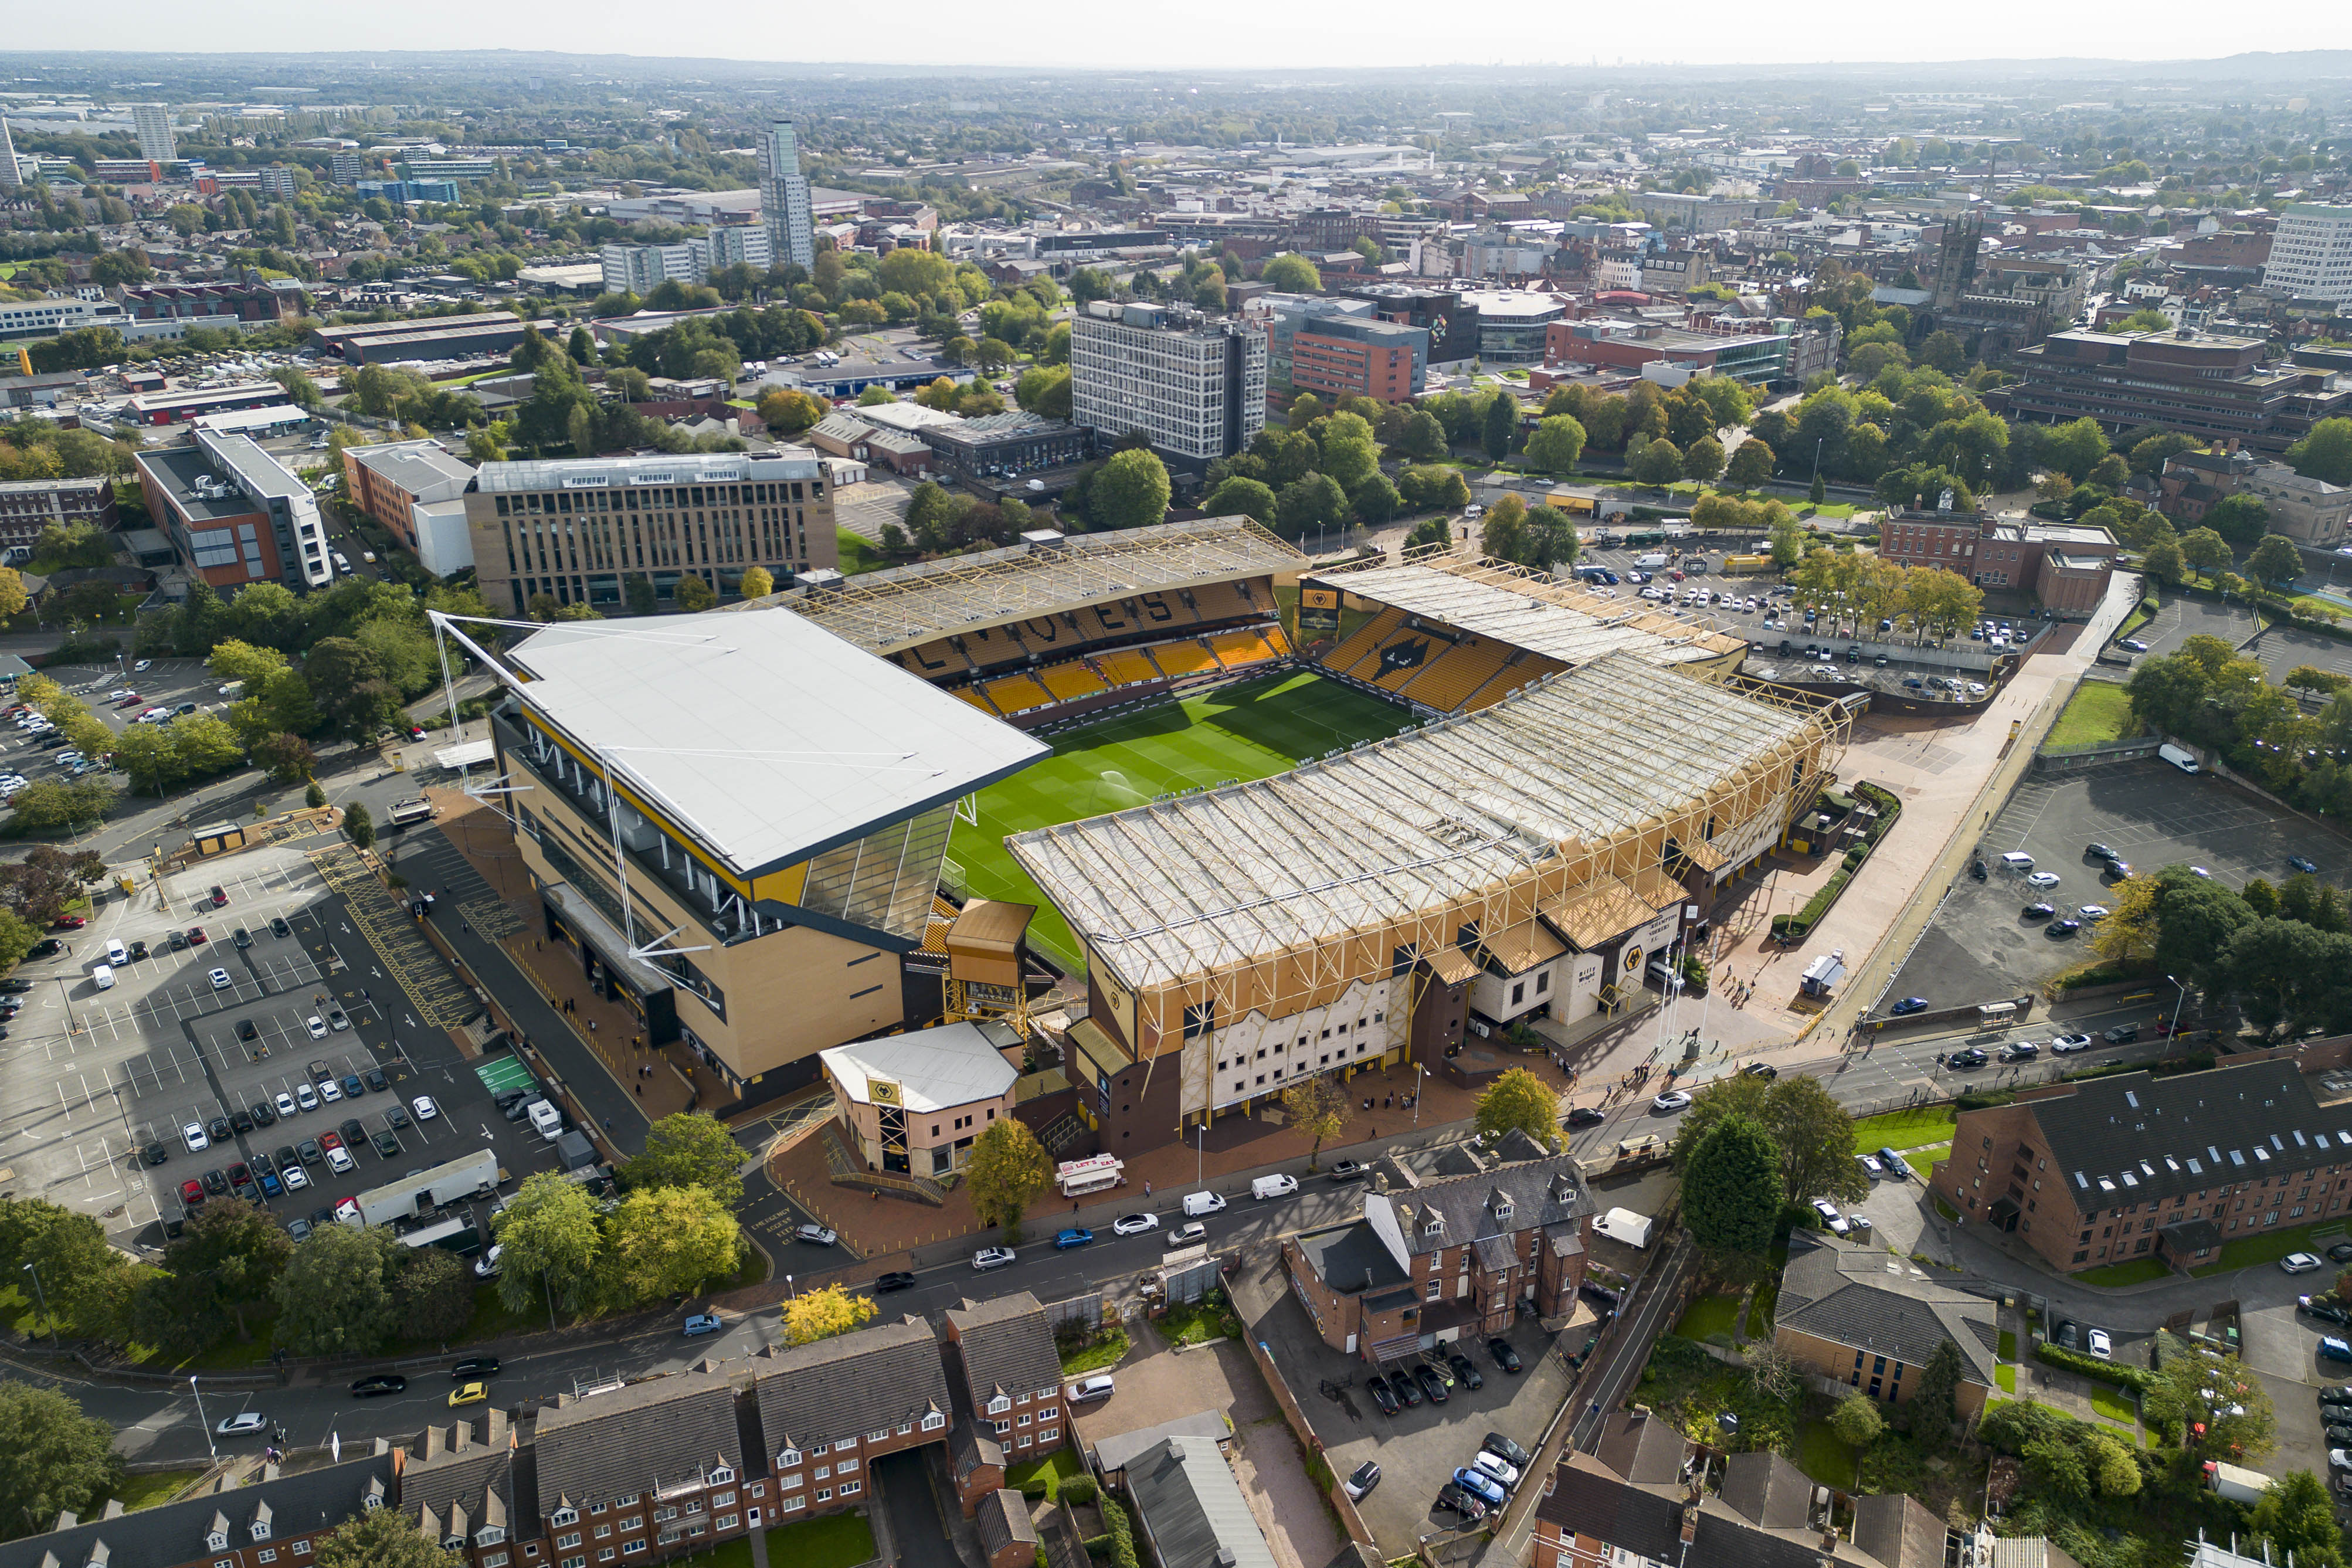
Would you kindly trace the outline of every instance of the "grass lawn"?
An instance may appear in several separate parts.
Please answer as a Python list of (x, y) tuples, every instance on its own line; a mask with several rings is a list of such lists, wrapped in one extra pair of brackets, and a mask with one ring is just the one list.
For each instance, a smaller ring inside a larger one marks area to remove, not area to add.
[[(766, 1549), (771, 1563), (791, 1564), (791, 1568), (851, 1568), (872, 1560), (877, 1553), (871, 1527), (866, 1513), (852, 1511), (814, 1518), (766, 1531)], [(1066, 1458), (1074, 1469), (1076, 1463), (1075, 1454), (1063, 1449), (1055, 1458)]]
[(1825, 1421), (1808, 1420), (1799, 1426), (1796, 1459), (1800, 1468), (1814, 1481), (1843, 1489), (1851, 1489), (1854, 1484), (1856, 1466), (1853, 1449), (1836, 1436)]
[(861, 536), (845, 530), (836, 528), (837, 552), (841, 570), (847, 576), (877, 570), (888, 563), (874, 545)]
[(138, 1510), (169, 1501), (205, 1473), (202, 1468), (128, 1474), (112, 1495), (114, 1500), (121, 1501), (126, 1512)]
[(2093, 1383), (2090, 1386), (2091, 1403), (2095, 1413), (2108, 1419), (2137, 1426), (2138, 1413), (2136, 1402), (2126, 1392), (2100, 1383)]
[(1949, 1157), (1951, 1145), (1947, 1142), (1933, 1147), (1907, 1152), (1904, 1156), (1906, 1163), (1925, 1180), (1932, 1176), (1934, 1164)]
[(2110, 1288), (2140, 1284), (2167, 1278), (2172, 1271), (2163, 1263), (2152, 1258), (2125, 1261), (2081, 1271), (2072, 1277), (2078, 1282), (2102, 1288)]
[(2153, 618), (2160, 607), (2160, 602), (2155, 595), (2143, 597), (2117, 628), (2116, 637), (2129, 637), (2139, 627)]
[(962, 868), (971, 894), (1040, 905), (1029, 939), (1075, 974), (1079, 967), (1078, 944), (1062, 919), (1016, 865), (1002, 843), (1005, 836), (1149, 803), (1162, 793), (1285, 773), (1303, 758), (1396, 732), (1410, 721), (1402, 710), (1313, 674), (1276, 674), (1122, 716), (1059, 736), (1053, 755), (979, 795), (976, 824), (958, 822), (949, 853)]
[(1124, 1328), (1116, 1328), (1089, 1345), (1061, 1352), (1062, 1375), (1067, 1377), (1097, 1371), (1115, 1365), (1125, 1357), (1129, 1348), (1129, 1338)]
[(2128, 696), (2122, 684), (2088, 678), (2081, 682), (2050, 732), (2045, 747), (2054, 749), (2105, 744), (2138, 732), (2140, 725), (2132, 714)]
[(2340, 1234), (2345, 1228), (2345, 1221), (2338, 1219), (2298, 1226), (2284, 1227), (2226, 1242), (2217, 1262), (2191, 1270), (2194, 1276), (2201, 1278), (2257, 1264), (2275, 1262), (2292, 1252), (2325, 1250), (2313, 1243), (2317, 1236)]
[(2017, 1350), (2015, 1334), (2011, 1331), (2000, 1330), (1998, 1334), (1998, 1356), (2001, 1362), (2015, 1362)]
[(1008, 1468), (1005, 1478), (1005, 1487), (1017, 1490), (1026, 1482), (1043, 1476), (1046, 1484), (1046, 1495), (1049, 1500), (1055, 1497), (1061, 1483), (1083, 1473), (1083, 1468), (1075, 1448), (1065, 1447), (1042, 1457)]
[(1752, 1341), (1769, 1337), (1777, 1303), (1778, 1273), (1777, 1269), (1765, 1282), (1758, 1286), (1751, 1296), (1745, 1329), (1746, 1337)]
[(2015, 1365), (2004, 1363), (1997, 1365), (1995, 1373), (1997, 1384), (2004, 1391), (2012, 1394), (2016, 1392), (2017, 1369)]
[(1948, 1105), (1909, 1108), (1856, 1121), (1853, 1124), (1856, 1153), (1874, 1152), (1884, 1146), (1904, 1151), (1917, 1145), (1940, 1142), (1948, 1147), (1954, 1125), (1954, 1111)]
[(1734, 1295), (1705, 1295), (1694, 1300), (1675, 1327), (1674, 1332), (1686, 1339), (1703, 1342), (1717, 1334), (1731, 1337), (1738, 1321), (1740, 1297)]
[(1204, 1343), (1225, 1335), (1227, 1312), (1223, 1302), (1212, 1306), (1205, 1301), (1198, 1303), (1173, 1302), (1156, 1324), (1160, 1334), (1171, 1345)]
[(739, 1537), (707, 1551), (696, 1552), (680, 1561), (698, 1568), (752, 1568), (752, 1557), (749, 1537)]
[(1938, 1215), (1948, 1222), (1958, 1222), (1958, 1216), (1957, 1212), (1941, 1195), (1932, 1195), (1931, 1200)]

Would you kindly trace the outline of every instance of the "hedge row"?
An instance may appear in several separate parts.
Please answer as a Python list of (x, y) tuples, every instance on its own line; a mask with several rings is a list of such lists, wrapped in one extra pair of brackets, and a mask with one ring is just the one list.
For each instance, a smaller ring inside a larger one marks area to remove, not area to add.
[(2155, 1384), (2155, 1375), (2148, 1371), (2105, 1360), (2043, 1342), (2035, 1347), (2036, 1357), (2046, 1363), (2137, 1393), (2144, 1393)]
[(1125, 1509), (1118, 1502), (1108, 1496), (1097, 1496), (1095, 1500), (1107, 1527), (1103, 1533), (1088, 1539), (1085, 1543), (1089, 1557), (1109, 1561), (1113, 1568), (1139, 1568), (1131, 1529)]
[(1878, 811), (1878, 820), (1865, 841), (1846, 851), (1840, 869), (1795, 914), (1772, 917), (1772, 931), (1776, 940), (1786, 942), (1801, 941), (1832, 905), (1897, 819), (1903, 807), (1898, 796), (1867, 782), (1855, 784), (1853, 794)]

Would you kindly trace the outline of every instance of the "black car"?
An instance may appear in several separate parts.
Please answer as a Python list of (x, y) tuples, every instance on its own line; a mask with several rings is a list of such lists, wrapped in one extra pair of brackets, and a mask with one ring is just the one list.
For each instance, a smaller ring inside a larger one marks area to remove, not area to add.
[(2352, 1447), (2352, 1427), (2340, 1425), (2332, 1425), (2324, 1427), (2324, 1435), (2329, 1446), (2340, 1447)]
[(68, 951), (65, 943), (58, 938), (46, 938), (34, 944), (27, 953), (27, 958), (46, 958), (58, 955)]
[(912, 1288), (918, 1283), (914, 1273), (904, 1271), (889, 1271), (877, 1278), (873, 1289), (877, 1294), (889, 1293)]
[(494, 1356), (480, 1356), (464, 1359), (454, 1364), (451, 1370), (453, 1380), (460, 1381), (482, 1379), (499, 1373), (501, 1364), (499, 1359)]
[(1451, 1399), (1444, 1380), (1436, 1370), (1423, 1363), (1412, 1368), (1412, 1375), (1433, 1405), (1443, 1405)]
[(394, 1134), (388, 1130), (376, 1131), (370, 1141), (378, 1153), (385, 1159), (396, 1158), (402, 1152), (402, 1146)]
[(350, 1392), (356, 1397), (369, 1397), (385, 1394), (396, 1394), (405, 1391), (407, 1381), (404, 1376), (394, 1374), (377, 1374), (356, 1379), (350, 1385)]
[(2129, 1023), (2114, 1026), (2103, 1032), (2102, 1037), (2109, 1044), (2120, 1044), (2137, 1041), (2139, 1036), (2139, 1026), (2137, 1023)]
[(250, 1115), (257, 1126), (265, 1127), (274, 1124), (277, 1120), (276, 1110), (267, 1101), (257, 1101), (247, 1109)]
[(1571, 1109), (1564, 1119), (1564, 1125), (1572, 1128), (1601, 1124), (1607, 1120), (1606, 1112), (1595, 1107), (1579, 1106)]
[(1369, 1167), (1362, 1163), (1352, 1159), (1343, 1159), (1336, 1163), (1329, 1173), (1329, 1178), (1335, 1182), (1346, 1182), (1360, 1179), (1368, 1173)]
[(355, 1118), (346, 1120), (340, 1124), (339, 1131), (346, 1146), (355, 1148), (366, 1142), (367, 1135), (361, 1122)]
[(1948, 1056), (1947, 1065), (1957, 1069), (1970, 1069), (1983, 1067), (1990, 1059), (1986, 1052), (1978, 1047), (1969, 1047)]
[(1452, 1511), (1467, 1522), (1476, 1522), (1486, 1517), (1490, 1508), (1486, 1501), (1449, 1480), (1440, 1489), (1434, 1505), (1435, 1509)]
[(2338, 1425), (2352, 1424), (2352, 1405), (2322, 1403), (2318, 1407), (2318, 1415), (2324, 1425)]
[(185, 951), (190, 945), (185, 934), (176, 929), (168, 933), (167, 937), (169, 947), (173, 951)]
[(2352, 1324), (2352, 1313), (2342, 1305), (2325, 1299), (2306, 1295), (2299, 1298), (2297, 1310), (2302, 1314), (2318, 1321), (2339, 1324)]
[(2330, 1260), (2340, 1262), (2352, 1261), (2352, 1241), (2336, 1243), (2326, 1249), (2326, 1255)]
[(2056, 913), (2053, 906), (2046, 902), (2035, 902), (2023, 907), (2021, 912), (2021, 918), (2030, 921), (2049, 919)]
[(305, 1139), (298, 1146), (298, 1157), (304, 1165), (315, 1165), (323, 1163), (323, 1155), (316, 1141)]
[(2053, 921), (2045, 930), (2045, 935), (2053, 939), (2062, 939), (2074, 934), (2081, 930), (2081, 921), (2071, 917)]
[(1416, 1408), (1424, 1403), (1424, 1394), (1409, 1372), (1400, 1368), (1391, 1376), (1389, 1385), (1395, 1396), (1404, 1406)]
[(149, 945), (144, 940), (134, 940), (129, 944), (128, 951), (130, 957), (134, 961), (145, 960), (149, 955)]
[(205, 1171), (201, 1179), (205, 1191), (214, 1195), (221, 1195), (228, 1191), (229, 1184), (223, 1172), (216, 1168)]
[(2352, 1406), (2352, 1384), (2324, 1386), (2315, 1391), (2317, 1401), (2322, 1405), (2333, 1404)]
[(2104, 843), (2093, 842), (2085, 846), (2084, 858), (2105, 861), (2111, 861), (2119, 858), (2116, 850)]
[(1505, 1340), (1499, 1337), (1492, 1337), (1486, 1342), (1486, 1347), (1496, 1363), (1506, 1372), (1516, 1374), (1522, 1371), (1522, 1363), (1516, 1350)]
[(1400, 1401), (1386, 1379), (1377, 1373), (1368, 1377), (1365, 1386), (1374, 1403), (1383, 1414), (1392, 1416), (1400, 1412)]
[(1482, 1446), (1484, 1451), (1493, 1453), (1508, 1464), (1523, 1472), (1528, 1471), (1531, 1458), (1522, 1447), (1500, 1433), (1488, 1432)]
[(493, 1103), (502, 1113), (533, 1096), (534, 1091), (528, 1089), (508, 1089), (494, 1096)]
[(233, 933), (233, 943), (236, 948), (241, 950), (249, 948), (252, 944), (253, 940), (248, 931), (244, 928), (236, 928)]
[(313, 1210), (308, 1217), (314, 1228), (321, 1228), (334, 1222), (332, 1208), (322, 1205)]
[(1780, 1068), (1770, 1064), (1757, 1062), (1748, 1064), (1740, 1070), (1744, 1075), (1768, 1080), (1777, 1079)]
[(2053, 1327), (2052, 1341), (2062, 1348), (2072, 1351), (2079, 1348), (2079, 1331), (2075, 1323), (2067, 1320), (2059, 1320)]
[(20, 994), (29, 992), (33, 987), (33, 982), (13, 977), (5, 980), (0, 980), (0, 993)]
[(257, 1038), (257, 1026), (251, 1019), (239, 1020), (236, 1028), (237, 1037), (242, 1041), (249, 1042)]
[(406, 1128), (412, 1124), (408, 1113), (397, 1104), (394, 1104), (385, 1110), (384, 1117), (387, 1126), (395, 1129)]
[(239, 1110), (232, 1115), (229, 1121), (233, 1131), (239, 1135), (249, 1133), (254, 1131), (255, 1122), (248, 1110)]
[(273, 1155), (274, 1168), (281, 1173), (300, 1163), (299, 1158), (292, 1145), (284, 1145), (275, 1151)]
[(1483, 1389), (1483, 1376), (1467, 1357), (1456, 1350), (1446, 1354), (1447, 1363), (1453, 1370), (1459, 1380), (1473, 1390)]
[(153, 1166), (166, 1163), (168, 1156), (166, 1146), (160, 1142), (150, 1142), (142, 1147), (140, 1154), (145, 1165)]
[(286, 921), (281, 917), (273, 917), (269, 923), (274, 935), (282, 938), (290, 935), (290, 928)]
[(381, 1093), (388, 1091), (389, 1080), (381, 1068), (371, 1068), (362, 1075), (368, 1088), (373, 1091)]
[(231, 1135), (230, 1122), (226, 1117), (215, 1117), (209, 1124), (208, 1131), (211, 1140), (216, 1143), (227, 1142)]

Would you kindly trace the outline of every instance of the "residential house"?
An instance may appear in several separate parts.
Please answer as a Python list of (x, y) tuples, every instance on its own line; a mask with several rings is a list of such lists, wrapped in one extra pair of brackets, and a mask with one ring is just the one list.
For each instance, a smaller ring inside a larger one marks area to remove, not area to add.
[(312, 1561), (320, 1537), (394, 1500), (400, 1479), (399, 1455), (379, 1439), (353, 1458), (287, 1475), (266, 1464), (254, 1482), (129, 1512), (113, 1501), (103, 1516), (84, 1522), (70, 1512), (59, 1514), (47, 1531), (0, 1542), (0, 1568), (300, 1568)]
[(953, 1404), (938, 1342), (923, 1318), (909, 1316), (800, 1347), (771, 1351), (754, 1382), (759, 1422), (775, 1479), (777, 1516), (851, 1506), (863, 1501), (866, 1468), (878, 1457), (948, 1438)]
[(1879, 1250), (1848, 1247), (1811, 1233), (1794, 1233), (1775, 1316), (1775, 1343), (1815, 1373), (1894, 1405), (1906, 1402), (1916, 1391), (1927, 1363), (1947, 1339), (1958, 1345), (1964, 1362), (1955, 1402), (1964, 1418), (1980, 1412), (1993, 1384), (1999, 1335), (1993, 1301), (1945, 1286), (1912, 1263)]
[[(1067, 1436), (1058, 1352), (1044, 1307), (1026, 1290), (978, 1302), (968, 1299), (943, 1314), (947, 1362), (961, 1384), (958, 1415), (969, 1415), (997, 1445), (1007, 1461), (1017, 1464), (1065, 1445)], [(968, 1493), (963, 1500), (968, 1517), (979, 1500)]]
[[(562, 1397), (554, 1408), (540, 1410), (534, 1424), (533, 1502), (546, 1535), (552, 1568), (585, 1568), (652, 1554), (699, 1550), (742, 1533), (746, 1494), (759, 1498), (763, 1482), (746, 1487), (747, 1458), (732, 1383), (717, 1373), (697, 1371)], [(536, 1543), (525, 1546), (526, 1563), (538, 1558)]]

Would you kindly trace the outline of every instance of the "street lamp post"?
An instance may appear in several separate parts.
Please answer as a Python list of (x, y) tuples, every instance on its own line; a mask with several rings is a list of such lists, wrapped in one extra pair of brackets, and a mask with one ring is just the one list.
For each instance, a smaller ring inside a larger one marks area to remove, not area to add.
[(188, 1380), (197, 1406), (200, 1426), (204, 1431), (213, 1463), (217, 1464), (217, 1449), (213, 1437), (212, 1430), (202, 1404), (201, 1393), (197, 1375), (192, 1374)]
[(793, 1285), (793, 1277), (788, 1273), (785, 1277), (789, 1294), (796, 1299), (796, 1289)]
[(53, 1348), (60, 1348), (57, 1327), (53, 1317), (47, 1307), (45, 1293), (40, 1278), (34, 1264), (28, 1260), (24, 1266), (24, 1270), (32, 1276), (37, 1296), (44, 1319), (47, 1321), (51, 1332)]
[(1413, 1101), (1414, 1116), (1413, 1125), (1417, 1130), (1419, 1119), (1419, 1097), (1423, 1082), (1426, 1075), (1425, 1066), (1417, 1060), (1414, 1065), (1416, 1076)]
[(2168, 973), (2166, 977), (2168, 983), (2174, 984), (2179, 991), (2171, 1028), (2168, 1032), (2168, 1036), (2177, 1037), (2179, 1019), (2185, 1007), (2187, 985)]
[(1205, 1117), (1196, 1124), (1196, 1187), (1204, 1186), (1204, 1152), (1206, 1121)]

